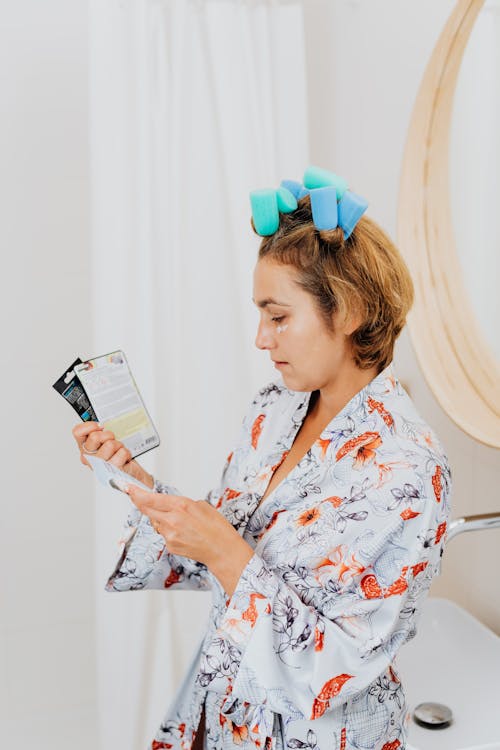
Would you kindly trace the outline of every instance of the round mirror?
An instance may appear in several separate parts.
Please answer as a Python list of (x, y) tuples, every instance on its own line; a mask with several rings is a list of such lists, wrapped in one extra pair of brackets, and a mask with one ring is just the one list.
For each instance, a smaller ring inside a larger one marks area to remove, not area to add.
[(476, 19), (463, 54), (456, 85), (451, 121), (450, 144), (450, 192), (452, 223), (460, 269), (466, 293), (481, 331), (497, 362), (500, 362), (500, 338), (498, 324), (500, 317), (500, 224), (498, 220), (498, 205), (500, 194), (500, 0), (486, 0)]
[[(498, 250), (495, 203), (498, 199), (498, 147), (495, 143), (495, 126), (498, 122), (497, 65), (490, 69), (490, 59), (498, 55), (498, 2), (479, 0), (459, 0), (440, 36), (427, 67), (414, 105), (403, 161), (398, 212), (398, 242), (412, 273), (415, 285), (415, 304), (408, 321), (412, 342), (422, 369), (432, 391), (443, 408), (459, 427), (476, 439), (488, 445), (500, 448), (500, 366), (498, 360), (498, 336), (494, 327), (497, 319)], [(468, 44), (474, 30), (476, 38), (469, 55)], [(477, 65), (487, 79), (478, 78)], [(489, 84), (493, 87), (491, 101), (488, 92)], [(485, 47), (486, 37), (491, 43), (491, 49)]]

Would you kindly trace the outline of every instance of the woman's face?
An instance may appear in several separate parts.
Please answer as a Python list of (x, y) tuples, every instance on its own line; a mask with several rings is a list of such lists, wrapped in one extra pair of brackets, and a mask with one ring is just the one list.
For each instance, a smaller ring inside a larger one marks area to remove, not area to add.
[(267, 350), (280, 371), (286, 387), (295, 391), (311, 391), (324, 389), (333, 384), (342, 370), (353, 365), (348, 334), (354, 329), (355, 325), (341, 325), (334, 315), (335, 331), (329, 330), (317, 310), (312, 296), (296, 283), (297, 271), (291, 266), (278, 264), (265, 258), (258, 261), (255, 269), (253, 299), (260, 311), (260, 320), (255, 342), (258, 349)]

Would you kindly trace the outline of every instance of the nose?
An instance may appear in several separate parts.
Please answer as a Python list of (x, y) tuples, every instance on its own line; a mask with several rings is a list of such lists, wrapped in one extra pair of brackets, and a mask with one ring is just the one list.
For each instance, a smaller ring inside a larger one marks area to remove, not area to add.
[(268, 350), (274, 348), (274, 339), (272, 331), (265, 321), (261, 320), (259, 323), (255, 340), (256, 347), (262, 350)]

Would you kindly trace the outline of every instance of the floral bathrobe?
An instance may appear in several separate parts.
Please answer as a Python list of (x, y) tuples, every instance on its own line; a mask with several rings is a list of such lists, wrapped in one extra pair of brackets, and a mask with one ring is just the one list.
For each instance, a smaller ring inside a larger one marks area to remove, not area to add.
[[(206, 500), (219, 510), (255, 550), (230, 598), (203, 564), (167, 552), (164, 539), (153, 530), (147, 517), (132, 506), (126, 525), (121, 556), (105, 587), (111, 592), (138, 589), (212, 589), (213, 601), (208, 630), (150, 748), (154, 749), (190, 750), (204, 705), (206, 717), (205, 750), (282, 750), (286, 748), (310, 750), (393, 750), (406, 747), (408, 711), (394, 659), (400, 647), (414, 636), (422, 602), (434, 576), (439, 573), (449, 514), (450, 473), (446, 457), (434, 433), (422, 420), (409, 397), (396, 378), (391, 364), (350, 400), (288, 476), (259, 504), (273, 473), (287, 455), (306, 414), (311, 393), (289, 391), (280, 379), (261, 389), (253, 401), (236, 444), (225, 465), (219, 487), (208, 494)], [(155, 481), (156, 491), (179, 494), (175, 488)]]

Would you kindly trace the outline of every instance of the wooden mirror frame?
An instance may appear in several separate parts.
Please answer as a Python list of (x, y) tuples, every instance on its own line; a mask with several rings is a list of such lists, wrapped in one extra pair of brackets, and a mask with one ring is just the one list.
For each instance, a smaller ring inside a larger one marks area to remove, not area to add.
[(449, 151), (451, 119), (455, 89), (462, 58), (475, 21), (486, 0), (459, 0), (441, 34), (425, 71), (412, 114), (402, 163), (397, 223), (398, 244), (410, 270), (415, 286), (415, 304), (408, 317), (408, 324), (413, 347), (428, 384), (439, 403), (450, 418), (469, 435), (484, 444), (500, 449), (500, 368), (478, 325), (464, 286), (461, 268), (455, 245), (450, 206), (449, 177)]

